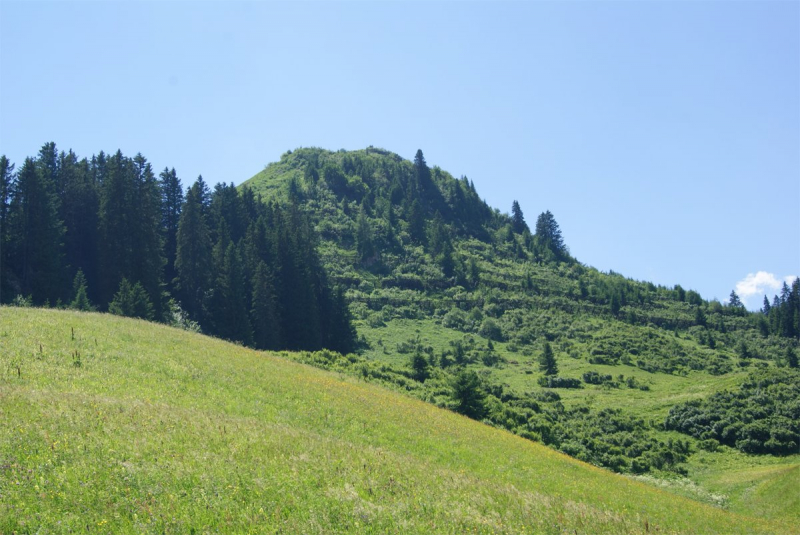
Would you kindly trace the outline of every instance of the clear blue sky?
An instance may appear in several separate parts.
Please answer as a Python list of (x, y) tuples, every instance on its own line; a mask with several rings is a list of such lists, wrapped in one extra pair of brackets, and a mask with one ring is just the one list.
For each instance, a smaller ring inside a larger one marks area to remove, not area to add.
[[(18, 165), (48, 140), (86, 157), (101, 150), (144, 154), (158, 170), (174, 166), (186, 185), (202, 174), (208, 182), (243, 182), (288, 149), (303, 146), (355, 149), (376, 145), (410, 158), (421, 147), (429, 164), (472, 179), (489, 204), (506, 212), (517, 198), (530, 224), (543, 210), (552, 210), (574, 255), (585, 264), (666, 285), (678, 284), (724, 300), (737, 284), (747, 294), (746, 275), (765, 272), (749, 280), (754, 294), (775, 293), (769, 284), (800, 272), (800, 1), (668, 1), (432, 3), (102, 2), (0, 2), (0, 150)], [(749, 305), (761, 305), (758, 294)]]

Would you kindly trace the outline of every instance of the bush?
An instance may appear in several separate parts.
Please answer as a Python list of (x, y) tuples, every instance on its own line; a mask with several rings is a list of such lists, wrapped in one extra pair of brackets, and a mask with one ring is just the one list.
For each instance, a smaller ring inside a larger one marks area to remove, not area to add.
[(486, 318), (483, 322), (479, 330), (478, 334), (481, 336), (491, 340), (498, 341), (503, 341), (504, 338), (502, 330), (495, 320), (491, 318)]
[(551, 376), (543, 377), (538, 379), (538, 384), (543, 387), (550, 388), (560, 388), (577, 389), (582, 388), (581, 380), (574, 378), (570, 378)]
[(745, 453), (783, 455), (797, 452), (800, 441), (800, 371), (786, 369), (761, 369), (753, 371), (737, 392), (725, 391), (719, 392), (702, 401), (696, 400), (673, 407), (664, 423), (665, 429), (678, 431), (705, 441), (712, 440), (736, 448)]

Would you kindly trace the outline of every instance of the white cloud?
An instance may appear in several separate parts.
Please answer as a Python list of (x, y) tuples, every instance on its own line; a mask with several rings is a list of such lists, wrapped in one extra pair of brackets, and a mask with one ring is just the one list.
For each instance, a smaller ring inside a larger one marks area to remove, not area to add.
[(749, 308), (758, 308), (764, 295), (771, 296), (778, 293), (784, 281), (790, 285), (796, 277), (792, 275), (779, 278), (774, 274), (763, 271), (760, 271), (754, 274), (750, 273), (743, 279), (736, 283), (735, 290), (737, 294), (743, 302)]

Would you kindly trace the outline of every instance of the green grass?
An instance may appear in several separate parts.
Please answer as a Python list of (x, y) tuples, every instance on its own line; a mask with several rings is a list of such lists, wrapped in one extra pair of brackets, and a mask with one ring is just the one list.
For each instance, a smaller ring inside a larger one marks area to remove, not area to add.
[[(689, 439), (695, 446), (695, 452), (687, 461), (688, 478), (670, 476), (660, 479), (650, 476), (638, 478), (671, 492), (716, 505), (734, 512), (800, 524), (800, 455), (784, 457), (748, 455), (726, 447), (712, 454), (699, 449), (694, 439)], [(724, 389), (735, 389), (747, 376), (747, 371), (737, 367), (727, 375), (713, 376), (703, 371), (690, 371), (685, 375), (651, 373), (632, 366), (590, 364), (583, 354), (574, 359), (564, 352), (556, 350), (560, 376), (580, 378), (584, 372), (593, 371), (614, 376), (622, 374), (648, 386), (649, 391), (627, 388), (608, 388), (585, 384), (583, 389), (556, 389), (566, 407), (587, 405), (595, 409), (622, 409), (625, 413), (657, 424), (663, 421), (672, 406), (693, 399), (702, 398)], [(470, 335), (444, 327), (435, 319), (397, 319), (387, 322), (385, 327), (373, 328), (361, 321), (357, 328), (371, 344), (367, 357), (394, 365), (408, 366), (409, 355), (396, 352), (397, 344), (419, 337), (424, 346), (432, 346), (436, 354), (449, 347), (447, 342), (469, 336), (475, 337), (477, 347), (485, 347), (486, 341), (475, 333)], [(479, 363), (471, 366), (491, 383), (504, 385), (519, 393), (541, 390), (536, 381), (541, 375), (538, 368), (537, 353), (510, 352), (506, 343), (494, 342), (495, 351), (507, 361), (497, 367), (488, 368)], [(673, 432), (658, 431), (657, 426), (651, 432), (662, 440), (673, 439), (687, 440), (688, 436)]]
[(534, 443), (378, 387), (217, 340), (153, 324), (106, 315), (31, 309), (0, 308), (0, 533), (209, 533), (213, 532), (500, 533), (790, 533), (792, 525), (730, 513), (579, 462)]

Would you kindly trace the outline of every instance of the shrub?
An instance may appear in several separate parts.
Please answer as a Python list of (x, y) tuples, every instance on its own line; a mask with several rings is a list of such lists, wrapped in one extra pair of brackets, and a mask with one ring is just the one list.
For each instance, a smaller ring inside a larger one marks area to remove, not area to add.
[(495, 320), (491, 318), (486, 318), (481, 325), (478, 334), (488, 339), (496, 341), (503, 341), (504, 338), (502, 330)]

